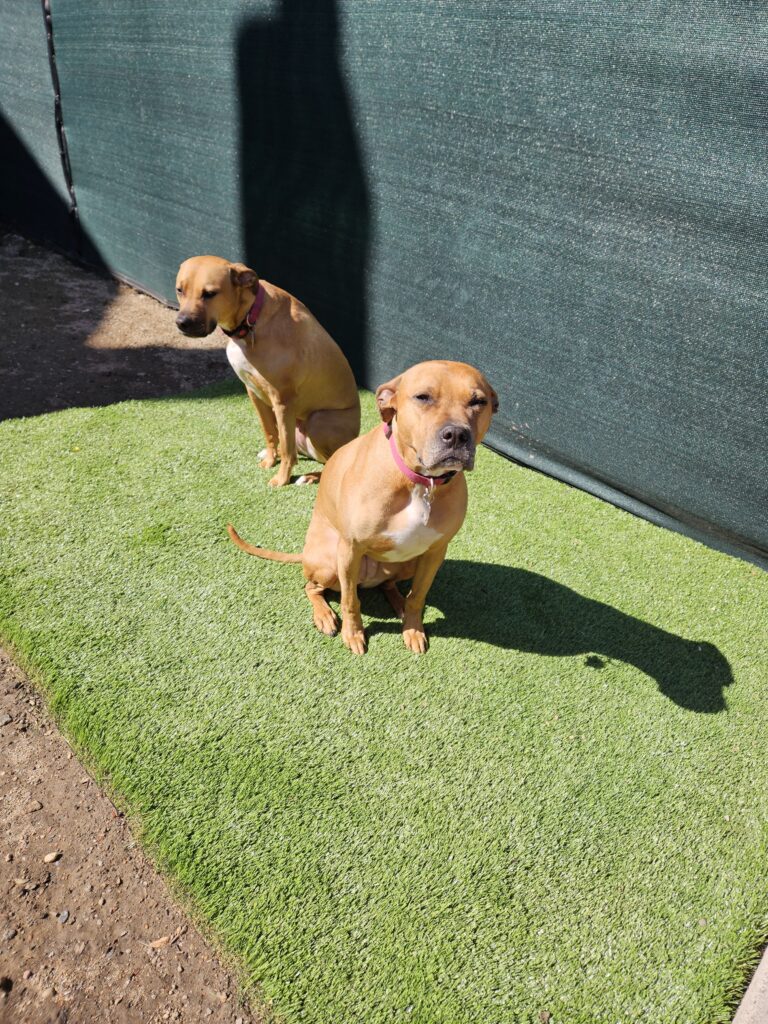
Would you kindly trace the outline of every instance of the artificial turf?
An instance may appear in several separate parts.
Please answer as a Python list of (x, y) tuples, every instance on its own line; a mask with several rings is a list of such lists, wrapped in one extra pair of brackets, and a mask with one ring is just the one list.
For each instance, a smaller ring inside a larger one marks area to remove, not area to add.
[[(146, 844), (279, 1020), (323, 1024), (539, 1022), (549, 1013), (553, 1024), (715, 1024), (729, 1019), (768, 930), (768, 692), (765, 651), (768, 577), (759, 569), (656, 527), (484, 450), (471, 477), (469, 514), (429, 595), (429, 654), (410, 655), (381, 594), (366, 594), (369, 653), (361, 659), (313, 629), (300, 568), (247, 558), (226, 539), (227, 520), (252, 542), (299, 551), (315, 494), (314, 488), (268, 489), (268, 472), (257, 470), (258, 425), (238, 385), (232, 383), (185, 397), (63, 412), (0, 425), (1, 543), (0, 636), (40, 682), (67, 734), (123, 802)], [(363, 413), (369, 425), (375, 416), (369, 395)]]

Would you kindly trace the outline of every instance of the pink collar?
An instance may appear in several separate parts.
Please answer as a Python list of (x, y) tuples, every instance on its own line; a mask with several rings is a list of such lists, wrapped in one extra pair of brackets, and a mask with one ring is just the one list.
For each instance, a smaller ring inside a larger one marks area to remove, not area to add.
[(383, 422), (382, 427), (389, 442), (389, 446), (395, 463), (406, 478), (412, 482), (430, 488), (446, 484), (455, 476), (457, 471), (451, 472), (442, 476), (434, 477), (419, 474), (408, 467), (402, 458), (398, 450), (390, 424)]
[(245, 318), (239, 326), (233, 330), (227, 330), (222, 327), (222, 331), (230, 337), (243, 338), (248, 334), (257, 321), (263, 307), (266, 296), (265, 290), (260, 282), (254, 301)]

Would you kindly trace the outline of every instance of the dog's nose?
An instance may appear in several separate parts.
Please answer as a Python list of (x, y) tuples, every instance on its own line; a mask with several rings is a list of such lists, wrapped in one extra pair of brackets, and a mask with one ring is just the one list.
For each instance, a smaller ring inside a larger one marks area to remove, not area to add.
[(466, 427), (462, 425), (449, 423), (442, 428), (439, 435), (441, 440), (445, 443), (455, 448), (466, 446), (470, 439), (470, 430)]
[(206, 333), (206, 325), (202, 323), (192, 315), (180, 312), (177, 316), (176, 320), (176, 324), (179, 330), (186, 335), (192, 337), (203, 337)]

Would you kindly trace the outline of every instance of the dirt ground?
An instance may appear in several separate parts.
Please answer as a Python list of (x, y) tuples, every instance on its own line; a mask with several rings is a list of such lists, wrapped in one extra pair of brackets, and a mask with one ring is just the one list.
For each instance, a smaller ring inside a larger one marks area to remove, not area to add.
[(80, 406), (104, 405), (126, 399), (173, 395), (231, 375), (220, 331), (205, 339), (187, 339), (175, 328), (174, 312), (148, 296), (110, 278), (89, 271), (0, 227), (0, 294), (3, 304), (3, 322), (0, 337), (0, 420)]
[[(160, 1024), (167, 1021), (253, 1024), (257, 1019), (240, 1000), (236, 982), (172, 898), (165, 883), (142, 854), (124, 820), (74, 756), (24, 674), (0, 650), (0, 1024)], [(222, 339), (190, 342), (175, 330), (172, 312), (151, 298), (77, 266), (14, 235), (0, 233), (0, 287), (5, 313), (0, 345), (0, 418), (32, 415), (76, 405), (101, 405), (124, 399), (177, 393), (229, 375)]]
[(48, 716), (41, 701), (22, 672), (0, 651), (0, 982), (0, 1021), (4, 1024), (74, 1024), (182, 1021), (249, 1022), (256, 1020), (238, 1000), (237, 985), (171, 897), (166, 885), (142, 854), (126, 822), (80, 764)]

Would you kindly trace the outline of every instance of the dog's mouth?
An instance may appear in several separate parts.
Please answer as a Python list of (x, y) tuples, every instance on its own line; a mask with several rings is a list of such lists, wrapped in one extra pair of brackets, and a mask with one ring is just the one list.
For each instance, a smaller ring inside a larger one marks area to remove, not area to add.
[(474, 466), (475, 451), (474, 447), (463, 446), (459, 448), (453, 448), (436, 453), (430, 460), (419, 459), (425, 475), (434, 476), (441, 476), (451, 472), (456, 472), (462, 470), (472, 470)]

